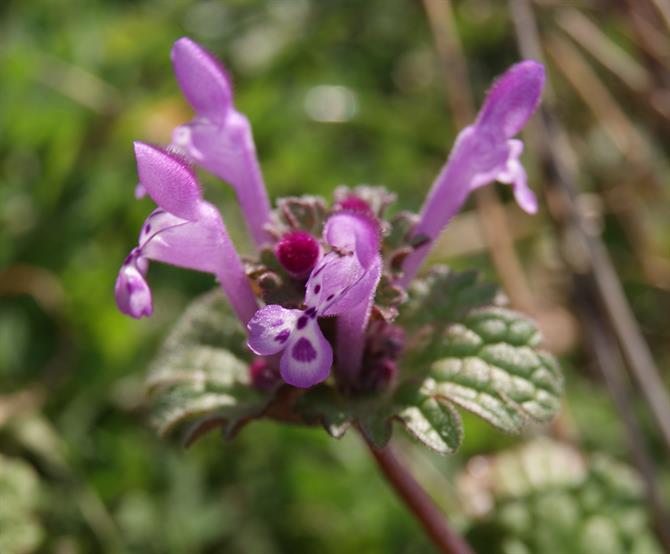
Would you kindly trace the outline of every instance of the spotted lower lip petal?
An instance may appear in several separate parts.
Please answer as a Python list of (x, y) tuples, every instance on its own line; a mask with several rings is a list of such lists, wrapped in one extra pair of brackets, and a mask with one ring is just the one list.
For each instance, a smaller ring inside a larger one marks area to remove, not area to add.
[(322, 334), (316, 319), (309, 319), (304, 328), (294, 333), (286, 347), (280, 361), (280, 373), (283, 380), (293, 386), (301, 388), (308, 388), (322, 382), (328, 377), (333, 361), (332, 347)]

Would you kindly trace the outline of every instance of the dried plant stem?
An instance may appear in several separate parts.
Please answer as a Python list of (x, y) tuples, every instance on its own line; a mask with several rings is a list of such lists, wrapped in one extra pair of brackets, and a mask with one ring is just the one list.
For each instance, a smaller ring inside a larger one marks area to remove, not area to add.
[(609, 324), (599, 313), (598, 307), (593, 304), (594, 295), (589, 293), (589, 282), (580, 282), (579, 277), (575, 284), (575, 304), (580, 314), (585, 334), (588, 338), (588, 344), (596, 361), (624, 428), (633, 459), (642, 479), (646, 495), (651, 506), (651, 511), (659, 538), (666, 552), (670, 551), (670, 522), (658, 491), (656, 471), (643, 439), (643, 434), (631, 404), (632, 391), (629, 380), (626, 375), (621, 356)]
[[(563, 160), (572, 158), (565, 136), (545, 103), (542, 109), (545, 124), (540, 131), (538, 145), (542, 151), (546, 169), (550, 177), (546, 183), (553, 189), (547, 192), (554, 197), (554, 209), (549, 209), (554, 219), (570, 233), (574, 249), (584, 251), (579, 257), (578, 267), (572, 267), (576, 272), (588, 274), (593, 281), (601, 305), (611, 322), (612, 326), (627, 362), (655, 418), (667, 447), (670, 451), (670, 400), (649, 348), (639, 328), (608, 253), (602, 241), (590, 231), (577, 205), (578, 188), (577, 180), (570, 167)], [(523, 55), (530, 58), (541, 59), (541, 52), (535, 30), (532, 9), (526, 0), (510, 0), (513, 15)]]
[[(564, 258), (574, 275), (576, 292), (587, 298), (598, 314), (597, 319), (583, 317), (584, 327), (599, 326), (605, 321), (616, 341), (606, 342), (607, 349), (620, 350), (655, 418), (666, 445), (670, 450), (670, 402), (648, 346), (633, 315), (605, 245), (589, 228), (577, 206), (578, 185), (573, 166), (569, 163), (573, 156), (564, 132), (546, 103), (542, 109), (543, 125), (539, 126), (536, 143), (542, 157), (547, 179), (546, 193), (551, 215), (562, 238)], [(659, 536), (667, 552), (670, 552), (670, 539), (664, 531), (669, 528), (667, 516), (655, 493), (657, 487), (649, 454), (639, 434), (632, 410), (628, 406), (628, 394), (620, 376), (616, 374), (616, 358), (612, 367), (610, 357), (604, 358), (603, 339), (592, 329), (589, 339), (598, 343), (590, 345), (597, 354), (611, 394), (617, 407), (617, 412), (624, 424), (633, 453), (633, 459), (647, 484), (645, 489), (650, 507), (657, 522), (661, 522)], [(509, 0), (510, 7), (523, 57), (541, 59), (541, 49), (535, 19), (529, 0)]]
[(440, 553), (448, 554), (474, 554), (474, 552), (464, 539), (449, 527), (443, 515), (426, 492), (397, 458), (389, 446), (378, 450), (365, 440), (368, 447), (380, 470), (397, 494), (403, 501), (422, 526)]
[[(487, 186), (477, 190), (474, 194), (481, 228), (483, 232), (491, 258), (512, 305), (521, 310), (532, 313), (534, 309), (535, 301), (516, 251), (513, 238), (504, 208), (501, 204), (495, 191)], [(458, 36), (450, 0), (423, 0), (424, 6), (441, 64), (450, 109), (457, 127), (462, 128), (470, 124), (475, 118), (473, 94), (470, 88), (467, 63)]]

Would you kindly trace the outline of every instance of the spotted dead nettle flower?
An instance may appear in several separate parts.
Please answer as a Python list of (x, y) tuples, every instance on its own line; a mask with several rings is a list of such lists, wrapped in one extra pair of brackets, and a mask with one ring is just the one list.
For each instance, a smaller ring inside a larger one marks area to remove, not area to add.
[[(418, 217), (403, 220), (406, 247), (394, 250), (384, 247), (384, 239), (395, 232), (394, 224), (384, 220), (384, 209), (393, 197), (383, 189), (368, 187), (338, 190), (330, 210), (324, 201), (310, 197), (279, 200), (278, 209), (272, 211), (257, 158), (249, 121), (235, 109), (230, 79), (215, 57), (189, 39), (183, 37), (173, 46), (172, 59), (179, 86), (196, 113), (192, 121), (174, 130), (171, 144), (165, 149), (137, 142), (135, 148), (141, 193), (147, 193), (158, 206), (146, 219), (138, 243), (121, 267), (115, 289), (119, 310), (136, 318), (152, 315), (151, 293), (146, 278), (150, 259), (215, 275), (235, 312), (248, 331), (248, 348), (259, 357), (251, 365), (252, 376), (263, 373), (263, 388), (277, 371), (285, 383), (306, 389), (327, 379), (333, 367), (337, 382), (354, 390), (388, 383), (395, 373), (395, 361), (402, 349), (403, 331), (394, 324), (405, 291), (419, 270), (436, 238), (474, 189), (495, 181), (512, 185), (516, 201), (523, 210), (533, 214), (538, 207), (519, 159), (524, 145), (515, 137), (536, 109), (544, 82), (544, 66), (532, 60), (513, 65), (493, 86), (475, 122), (459, 133), (450, 157), (439, 174)], [(260, 251), (259, 259), (242, 262), (231, 242), (219, 210), (204, 200), (192, 164), (214, 174), (233, 186), (251, 235)], [(391, 307), (376, 304), (376, 295), (382, 287), (384, 296), (391, 290), (397, 300)], [(266, 304), (258, 310), (258, 299)]]

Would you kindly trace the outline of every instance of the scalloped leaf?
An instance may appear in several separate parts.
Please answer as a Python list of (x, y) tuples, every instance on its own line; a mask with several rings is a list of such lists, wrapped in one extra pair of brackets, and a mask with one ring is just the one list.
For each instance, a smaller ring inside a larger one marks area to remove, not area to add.
[(434, 266), (425, 278), (415, 280), (410, 291), (410, 300), (403, 308), (401, 319), (406, 326), (415, 328), (425, 325), (430, 325), (437, 328), (443, 327), (447, 324), (458, 321), (473, 309), (492, 304), (496, 298), (497, 288), (494, 284), (478, 281), (478, 273), (474, 271), (455, 272), (445, 266)]
[(558, 365), (552, 356), (534, 348), (540, 343), (540, 335), (534, 323), (517, 312), (497, 307), (488, 307), (472, 311), (464, 317), (460, 323), (454, 323), (447, 328), (439, 347), (439, 359), (431, 364), (428, 376), (423, 385), (423, 389), (427, 394), (448, 400), (478, 415), (493, 425), (507, 432), (518, 432), (530, 420), (548, 422), (559, 411), (563, 380)]
[(226, 438), (232, 437), (248, 421), (263, 414), (271, 398), (251, 386), (248, 365), (248, 355), (245, 345), (246, 335), (238, 321), (232, 314), (225, 298), (220, 291), (215, 290), (195, 300), (184, 313), (163, 346), (152, 366), (146, 383), (151, 402), (151, 421), (161, 436), (185, 429), (184, 440), (189, 444), (206, 431), (222, 426)]
[(429, 448), (437, 453), (444, 455), (455, 452), (461, 444), (463, 437), (463, 427), (459, 414), (449, 402), (418, 393), (413, 403), (405, 407), (395, 416), (400, 420), (411, 435)]

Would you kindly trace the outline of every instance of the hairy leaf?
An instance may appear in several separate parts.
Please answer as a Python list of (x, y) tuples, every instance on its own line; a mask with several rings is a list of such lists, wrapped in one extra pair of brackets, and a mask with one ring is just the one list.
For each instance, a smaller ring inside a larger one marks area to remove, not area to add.
[(251, 386), (250, 382), (244, 330), (233, 316), (223, 295), (217, 290), (204, 295), (192, 303), (174, 328), (153, 364), (146, 384), (152, 401), (152, 422), (161, 435), (186, 428), (186, 424), (191, 424), (185, 436), (186, 442), (191, 442), (203, 432), (216, 427), (223, 427), (226, 436), (231, 436), (247, 421), (262, 414), (270, 399)]
[(440, 344), (438, 359), (430, 365), (429, 375), (424, 383), (424, 388), (429, 394), (446, 399), (482, 417), (498, 428), (510, 432), (518, 432), (529, 419), (545, 422), (551, 419), (559, 409), (562, 386), (562, 378), (558, 365), (551, 355), (535, 349), (541, 338), (535, 325), (523, 316), (511, 310), (495, 307), (489, 307), (472, 311), (459, 323), (454, 323), (447, 328)]
[(443, 455), (455, 452), (460, 445), (463, 437), (463, 431), (461, 419), (457, 412), (451, 404), (441, 399), (436, 399), (422, 394), (418, 394), (413, 405), (408, 405), (398, 413), (397, 417), (404, 425), (411, 435), (434, 451)]
[(341, 438), (352, 425), (356, 425), (371, 444), (378, 448), (385, 446), (391, 440), (393, 407), (388, 397), (345, 397), (329, 386), (322, 385), (306, 392), (297, 403), (296, 408), (306, 423), (320, 423), (330, 435), (336, 438)]
[(478, 275), (476, 271), (455, 272), (444, 266), (435, 266), (425, 278), (415, 280), (410, 291), (410, 301), (403, 308), (401, 319), (407, 327), (419, 327), (425, 325), (430, 325), (439, 328), (461, 319), (472, 309), (492, 304), (496, 295), (496, 287), (492, 284), (478, 282)]

